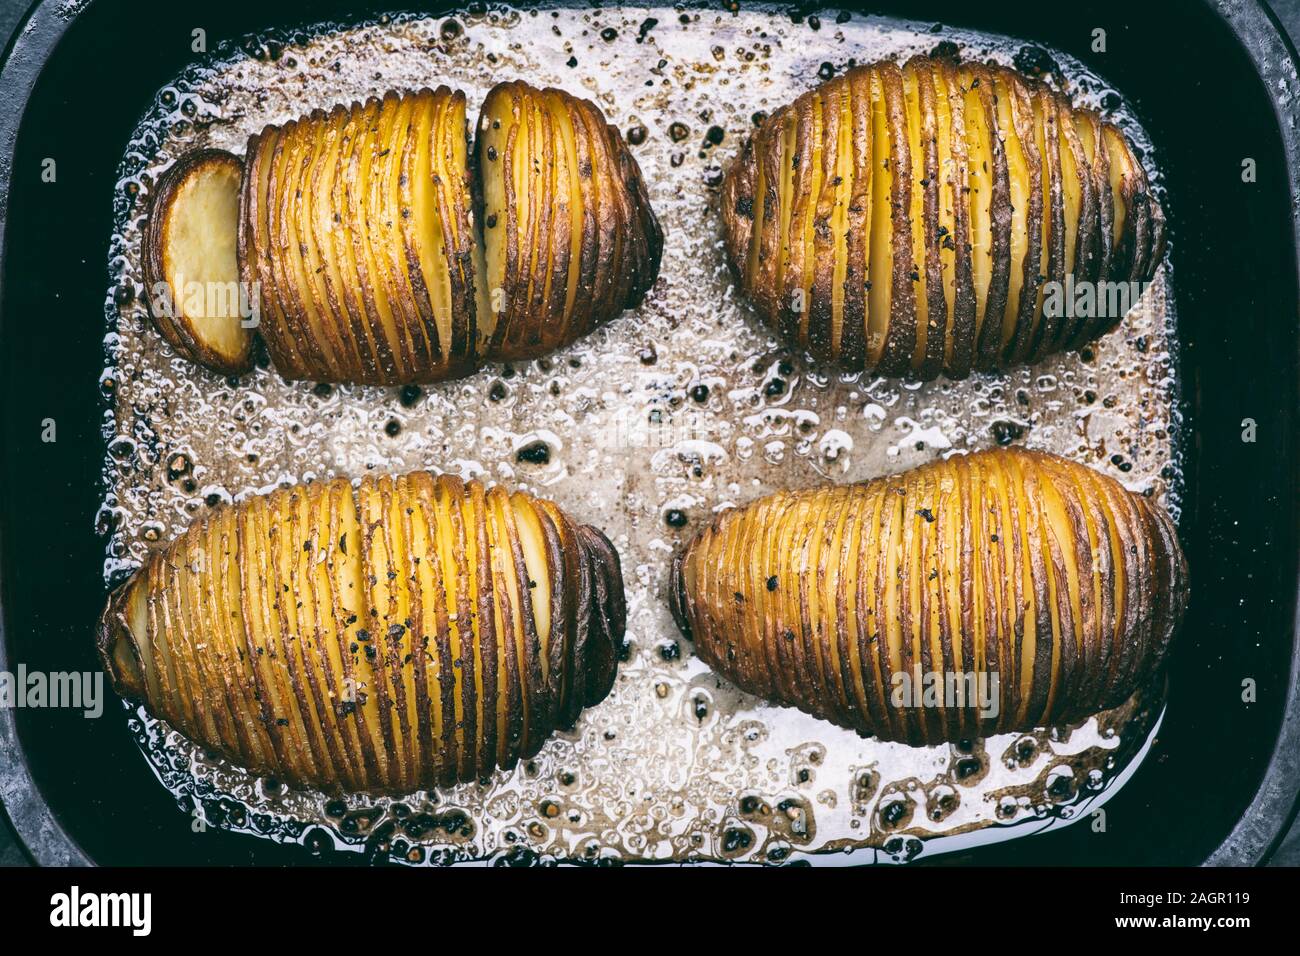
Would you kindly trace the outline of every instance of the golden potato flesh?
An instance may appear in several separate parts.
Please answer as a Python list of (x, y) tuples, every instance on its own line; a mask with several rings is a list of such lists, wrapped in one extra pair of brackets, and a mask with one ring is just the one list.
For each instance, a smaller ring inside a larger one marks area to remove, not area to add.
[(240, 249), (246, 280), (260, 285), (263, 305), (262, 333), (274, 365), (288, 377), (328, 381), (391, 384), (434, 381), (466, 374), (477, 366), (483, 344), (474, 295), (474, 246), (464, 95), (444, 87), (320, 112), (264, 131), (250, 140), (245, 164)]
[(852, 485), (779, 493), (723, 514), (689, 544), (674, 564), (670, 594), (674, 616), (705, 662), (744, 690), (881, 739), (927, 744), (1068, 722), (1119, 704), (1157, 671), (1186, 606), (1188, 576), (1172, 522), (1162, 509), (1087, 467), (1046, 454), (1010, 449), (951, 457), (898, 476)]
[[(817, 87), (767, 118), (729, 168), (722, 191), (725, 247), (736, 279), (762, 318), (785, 338), (824, 360), (889, 376), (957, 378), (1081, 346), (1119, 324), (1123, 304), (1153, 275), (1163, 256), (1164, 220), (1141, 164), (1120, 130), (1046, 85), (1005, 68), (917, 55), (901, 67), (891, 61), (858, 67)], [(1092, 301), (1069, 293), (1087, 283), (1094, 288)]]
[(199, 743), (255, 772), (330, 791), (403, 792), (471, 780), (535, 754), (555, 728), (571, 726), (584, 706), (597, 704), (611, 690), (626, 617), (619, 557), (600, 531), (574, 523), (552, 503), (526, 495), (419, 472), (400, 477), (365, 478), (356, 490), (345, 479), (311, 483), (215, 509), (147, 561), (133, 579), (113, 594), (101, 622), (100, 654), (119, 694), (143, 701), (151, 712)]
[(143, 266), (151, 315), (162, 336), (185, 358), (226, 374), (238, 374), (250, 368), (253, 332), (245, 323), (246, 313), (252, 311), (250, 298), (240, 295), (236, 245), (242, 165), (237, 156), (218, 150), (200, 150), (182, 157), (161, 176), (154, 192), (143, 238)]
[(521, 82), (499, 84), (489, 94), (480, 113), (475, 156), (481, 192), (485, 276), (480, 293), (495, 325), (489, 352), (493, 359), (528, 358), (572, 342), (625, 309), (638, 306), (658, 274), (663, 238), (638, 168), (620, 134), (594, 104), (557, 89), (538, 89)]

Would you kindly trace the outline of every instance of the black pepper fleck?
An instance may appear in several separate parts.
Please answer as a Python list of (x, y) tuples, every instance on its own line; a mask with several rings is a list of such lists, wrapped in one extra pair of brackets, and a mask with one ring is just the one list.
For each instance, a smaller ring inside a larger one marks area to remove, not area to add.
[(549, 464), (550, 458), (550, 448), (545, 442), (539, 440), (524, 446), (517, 451), (516, 458), (518, 462), (541, 465)]

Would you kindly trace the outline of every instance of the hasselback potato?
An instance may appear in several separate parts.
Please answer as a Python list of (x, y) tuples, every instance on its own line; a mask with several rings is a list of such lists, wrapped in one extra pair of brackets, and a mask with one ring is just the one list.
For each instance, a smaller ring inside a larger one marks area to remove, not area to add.
[(240, 228), (240, 257), (246, 283), (259, 285), (262, 305), (261, 332), (274, 366), (289, 378), (382, 383), (425, 381), (464, 375), (476, 367), (483, 331), (474, 293), (474, 239), (466, 138), (465, 95), (443, 87), (402, 96), (390, 92), (380, 100), (314, 113), (251, 137), (247, 148)]
[[(952, 457), (900, 475), (858, 484), (779, 493), (722, 514), (675, 559), (669, 593), (674, 616), (705, 662), (748, 692), (790, 705), (866, 735), (922, 745), (1072, 721), (1121, 703), (1158, 669), (1187, 603), (1187, 570), (1171, 521), (1162, 509), (1087, 467), (1044, 453), (1007, 449)], [(926, 700), (918, 693), (926, 684), (945, 689), (951, 676), (968, 692)]]
[[(957, 62), (945, 57), (915, 56), (901, 66), (889, 61), (855, 68), (822, 84), (767, 117), (726, 172), (722, 200), (725, 246), (735, 278), (767, 325), (822, 360), (890, 376), (959, 378), (1083, 345), (1119, 323), (1124, 300), (1102, 284), (1139, 283), (1151, 279), (1163, 256), (1164, 217), (1132, 146), (1117, 128), (1045, 84), (1000, 66)], [(1049, 281), (1066, 290), (1088, 284), (1097, 291), (1093, 305), (1075, 310), (1070, 295), (1045, 310)]]
[[(476, 151), (469, 150), (465, 95), (448, 87), (386, 96), (269, 126), (249, 139), (244, 160), (212, 150), (242, 172), (235, 216), (218, 222), (186, 190), (160, 189), (152, 201), (144, 235), (146, 262), (157, 259), (168, 238), (167, 223), (197, 223), (182, 234), (193, 238), (187, 261), (201, 260), (214, 232), (236, 248), (239, 280), (258, 311), (256, 324), (275, 368), (291, 379), (378, 384), (429, 383), (468, 374), (487, 361), (535, 357), (572, 341), (641, 300), (658, 274), (663, 238), (635, 160), (620, 135), (594, 104), (561, 91), (512, 82), (493, 88), (482, 108)], [(248, 368), (253, 329), (241, 326), (240, 361), (214, 361), (212, 349), (195, 348), (150, 296), (157, 327), (182, 354), (226, 373)], [(184, 158), (164, 176), (183, 183), (192, 165)]]
[(496, 358), (526, 358), (574, 341), (617, 312), (638, 305), (657, 277), (663, 240), (638, 168), (618, 130), (608, 124), (595, 105), (555, 89), (539, 90), (521, 82), (498, 84), (489, 94), (481, 111), (475, 155), (482, 191), (485, 250), (486, 288), (501, 290), (501, 302), (490, 352)]
[(600, 531), (575, 523), (549, 501), (420, 471), (401, 477), (365, 478), (356, 489), (342, 479), (300, 485), (213, 510), (166, 548), (153, 552), (135, 576), (111, 596), (101, 622), (98, 648), (116, 689), (197, 742), (258, 773), (325, 790), (395, 793), (471, 780), (536, 753), (554, 729), (572, 725), (582, 708), (600, 702), (612, 687), (626, 616), (618, 555)]

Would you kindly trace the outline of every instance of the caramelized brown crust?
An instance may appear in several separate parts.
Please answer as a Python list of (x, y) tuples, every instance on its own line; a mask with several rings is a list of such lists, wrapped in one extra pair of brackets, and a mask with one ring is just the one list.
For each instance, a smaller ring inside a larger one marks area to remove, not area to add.
[(365, 478), (357, 489), (340, 479), (284, 489), (212, 511), (166, 548), (154, 552), (135, 577), (111, 596), (101, 622), (98, 649), (115, 687), (197, 742), (258, 773), (330, 791), (402, 792), (472, 780), (536, 754), (551, 733), (603, 699), (612, 687), (626, 616), (619, 555), (600, 531), (574, 523), (550, 501), (418, 471), (401, 477)]
[[(1119, 130), (1045, 84), (1002, 67), (916, 55), (901, 67), (890, 61), (853, 68), (769, 115), (731, 163), (723, 187), (724, 246), (737, 282), (766, 324), (819, 359), (886, 375), (928, 380), (943, 374), (956, 379), (1080, 346), (1111, 329), (1123, 316), (1074, 315), (1067, 278), (1088, 283), (1147, 282), (1163, 259), (1164, 217), (1132, 148)], [(1065, 308), (1044, 308), (1048, 289), (1059, 289)]]
[[(779, 493), (723, 514), (677, 555), (669, 591), (674, 617), (709, 665), (750, 693), (789, 705), (867, 735), (920, 745), (1069, 722), (1119, 704), (1158, 670), (1187, 604), (1188, 574), (1172, 522), (1162, 509), (1085, 466), (1043, 453), (1006, 449), (949, 458), (894, 477), (853, 485)], [(943, 679), (969, 673), (984, 681), (997, 712), (974, 696), (944, 702)], [(938, 704), (913, 707), (895, 675), (907, 674), (918, 697), (927, 675), (940, 674)]]

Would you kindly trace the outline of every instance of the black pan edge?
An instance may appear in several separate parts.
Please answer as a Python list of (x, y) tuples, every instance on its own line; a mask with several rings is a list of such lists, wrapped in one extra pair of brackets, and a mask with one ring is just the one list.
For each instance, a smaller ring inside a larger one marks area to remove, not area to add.
[[(36, 80), (75, 15), (59, 11), (67, 7), (52, 0), (44, 0), (31, 8), (18, 26), (0, 61), (0, 88), (8, 108), (0, 111), (0, 267), (6, 257), (4, 239), (17, 134)], [(88, 866), (92, 861), (58, 823), (34, 782), (18, 737), (14, 710), (0, 707), (0, 804), (24, 847), (38, 865)], [(0, 614), (0, 671), (10, 670), (2, 613)]]
[[(1254, 865), (1266, 861), (1283, 839), (1297, 812), (1296, 782), (1300, 779), (1300, 607), (1294, 607), (1290, 679), (1279, 732), (1263, 778), (1251, 802), (1227, 838), (1204, 862), (1208, 865)], [(4, 235), (17, 134), (36, 80), (68, 27), (94, 0), (69, 5), (61, 0), (38, 0), (21, 23), (0, 60), (0, 89), (8, 109), (0, 112), (0, 266), (5, 257)], [(18, 737), (14, 711), (0, 708), (0, 804), (32, 858), (40, 865), (88, 865), (93, 862), (58, 823), (34, 781)], [(1272, 13), (1258, 0), (1199, 0), (1230, 29), (1271, 91), (1278, 87), (1273, 81), (1282, 62), (1300, 62), (1300, 57)], [(1275, 95), (1272, 100), (1287, 158), (1295, 235), (1300, 238), (1300, 133), (1289, 125)], [(0, 671), (10, 668), (3, 621), (0, 617)], [(1297, 241), (1297, 269), (1300, 273), (1300, 245)]]
[[(1286, 836), (1300, 806), (1297, 790), (1300, 786), (1300, 604), (1293, 608), (1293, 644), (1290, 677), (1281, 726), (1265, 775), (1251, 803), (1230, 834), (1204, 863), (1209, 866), (1255, 865), (1266, 861)], [(1240, 4), (1227, 0), (1213, 0), (1212, 5), (1233, 32), (1266, 82), (1284, 61), (1300, 63), (1300, 55), (1276, 17), (1261, 3)], [(1275, 95), (1272, 99), (1288, 160), (1288, 175), (1296, 235), (1300, 239), (1300, 133), (1289, 121)], [(1275, 83), (1267, 83), (1271, 90), (1277, 88)], [(1300, 243), (1297, 266), (1300, 271)]]

